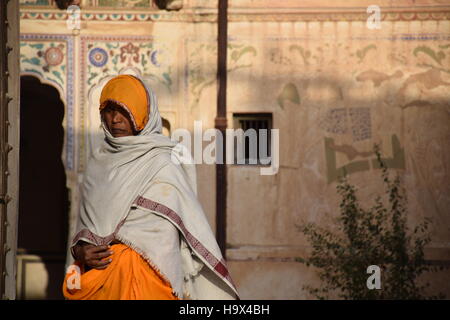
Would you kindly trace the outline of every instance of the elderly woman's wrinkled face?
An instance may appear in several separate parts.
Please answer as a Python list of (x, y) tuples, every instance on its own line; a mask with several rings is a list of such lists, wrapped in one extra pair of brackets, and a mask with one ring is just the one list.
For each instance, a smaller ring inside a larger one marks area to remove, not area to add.
[(110, 133), (115, 137), (121, 137), (135, 135), (136, 133), (133, 128), (131, 120), (128, 112), (118, 105), (113, 103), (108, 103), (108, 105), (101, 111), (101, 115)]

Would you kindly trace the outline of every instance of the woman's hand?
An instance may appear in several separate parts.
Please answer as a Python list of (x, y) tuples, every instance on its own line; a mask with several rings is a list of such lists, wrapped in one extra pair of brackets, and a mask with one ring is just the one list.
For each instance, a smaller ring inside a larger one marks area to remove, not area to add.
[(73, 250), (75, 258), (80, 262), (91, 268), (96, 268), (94, 269), (100, 270), (104, 269), (109, 265), (112, 260), (112, 258), (106, 259), (114, 253), (110, 250), (110, 246), (106, 245), (96, 246), (91, 244), (85, 243), (79, 243), (75, 245)]

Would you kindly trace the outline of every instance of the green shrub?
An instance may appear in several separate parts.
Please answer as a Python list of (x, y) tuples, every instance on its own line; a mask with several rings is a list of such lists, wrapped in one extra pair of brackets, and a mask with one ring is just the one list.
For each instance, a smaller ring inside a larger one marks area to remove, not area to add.
[[(309, 223), (297, 227), (305, 235), (312, 248), (310, 256), (306, 258), (297, 258), (297, 261), (316, 268), (323, 286), (319, 288), (304, 286), (307, 291), (317, 298), (322, 299), (329, 298), (331, 294), (344, 299), (435, 299), (444, 298), (444, 295), (428, 296), (425, 292), (430, 283), (419, 284), (418, 278), (425, 272), (434, 272), (443, 268), (429, 265), (424, 258), (424, 248), (431, 240), (428, 230), (430, 219), (426, 219), (410, 233), (406, 224), (407, 208), (406, 194), (398, 174), (392, 181), (389, 176), (387, 167), (381, 158), (379, 147), (375, 144), (374, 151), (381, 169), (381, 175), (387, 198), (385, 206), (380, 195), (375, 199), (375, 203), (370, 209), (364, 209), (360, 204), (356, 195), (357, 188), (350, 184), (346, 175), (341, 177), (337, 186), (337, 191), (341, 197), (340, 208), (340, 215), (337, 221), (337, 234), (314, 224)], [(367, 280), (370, 275), (366, 269), (371, 265), (375, 265), (381, 268), (381, 289), (367, 289)]]

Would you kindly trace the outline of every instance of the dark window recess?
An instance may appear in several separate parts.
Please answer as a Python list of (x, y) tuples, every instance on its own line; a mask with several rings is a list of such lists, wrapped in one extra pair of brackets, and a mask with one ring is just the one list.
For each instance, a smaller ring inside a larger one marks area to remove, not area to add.
[[(257, 165), (271, 165), (271, 139), (272, 119), (272, 113), (238, 114), (237, 113), (233, 115), (233, 122), (235, 131), (234, 142), (234, 164)], [(241, 147), (243, 152), (243, 157), (238, 158), (238, 148)], [(243, 129), (244, 134), (239, 136), (236, 132), (237, 129)]]

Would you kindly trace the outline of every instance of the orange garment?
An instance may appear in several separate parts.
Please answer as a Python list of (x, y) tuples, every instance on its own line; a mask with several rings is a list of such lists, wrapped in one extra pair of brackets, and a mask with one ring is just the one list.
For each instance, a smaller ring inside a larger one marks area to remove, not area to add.
[(124, 108), (128, 112), (130, 116), (136, 131), (142, 130), (145, 126), (148, 120), (149, 115), (147, 93), (143, 84), (136, 78), (130, 75), (120, 75), (109, 80), (102, 90), (100, 100), (100, 105), (99, 110), (102, 111), (106, 106), (108, 101), (112, 101)]
[(117, 244), (110, 246), (113, 253), (110, 257), (113, 261), (103, 270), (92, 269), (87, 272), (81, 274), (80, 289), (68, 289), (67, 284), (68, 279), (73, 273), (67, 273), (63, 284), (63, 293), (66, 299), (77, 300), (175, 300), (178, 298), (172, 293), (172, 289), (169, 283), (155, 270), (135, 251), (123, 244)]

